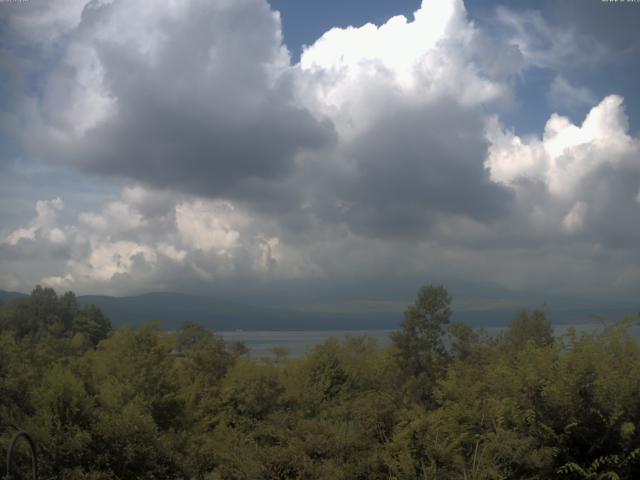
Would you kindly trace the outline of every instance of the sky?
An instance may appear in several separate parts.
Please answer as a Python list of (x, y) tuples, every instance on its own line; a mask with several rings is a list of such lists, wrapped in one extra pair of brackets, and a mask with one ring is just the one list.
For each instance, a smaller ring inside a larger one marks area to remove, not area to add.
[(422, 283), (443, 283), (465, 298), (599, 299), (612, 302), (637, 302), (640, 285), (640, 3), (591, 0), (524, 1), (394, 0), (301, 2), (294, 0), (30, 0), (0, 3), (0, 290), (30, 291), (36, 283), (79, 293), (125, 295), (162, 291), (223, 295), (253, 303), (287, 303), (342, 300), (411, 298)]

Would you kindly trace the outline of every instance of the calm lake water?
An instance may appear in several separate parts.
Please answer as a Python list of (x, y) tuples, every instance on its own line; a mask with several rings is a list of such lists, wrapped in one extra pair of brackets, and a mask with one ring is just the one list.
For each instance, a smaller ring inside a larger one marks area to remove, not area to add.
[[(390, 334), (395, 330), (337, 330), (335, 331), (239, 331), (217, 332), (227, 341), (239, 341), (244, 343), (250, 350), (252, 356), (256, 357), (273, 356), (272, 348), (277, 346), (287, 348), (290, 356), (297, 356), (301, 355), (314, 346), (322, 343), (331, 337), (335, 337), (342, 340), (349, 336), (354, 337), (360, 337), (364, 336), (373, 338), (380, 347), (388, 345), (390, 341)], [(603, 325), (596, 323), (565, 325), (554, 325), (555, 335), (561, 335), (566, 332), (569, 327), (573, 326), (580, 332), (592, 332), (601, 329)], [(506, 327), (485, 327), (484, 331), (491, 336), (502, 332)], [(638, 336), (638, 331), (634, 327), (634, 333)]]
[(375, 339), (379, 346), (386, 346), (390, 341), (389, 335), (394, 330), (350, 330), (346, 331), (248, 331), (216, 332), (222, 335), (225, 341), (241, 341), (249, 348), (252, 356), (273, 356), (271, 349), (275, 346), (288, 348), (289, 356), (298, 356), (314, 346), (322, 343), (332, 337), (343, 339), (349, 336), (356, 337), (366, 336)]

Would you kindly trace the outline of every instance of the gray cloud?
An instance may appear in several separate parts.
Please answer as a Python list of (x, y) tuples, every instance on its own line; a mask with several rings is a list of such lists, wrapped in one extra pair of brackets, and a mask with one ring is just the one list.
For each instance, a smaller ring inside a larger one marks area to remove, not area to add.
[[(640, 185), (640, 139), (630, 135), (622, 98), (613, 95), (605, 98), (589, 112), (582, 124), (574, 125), (567, 118), (554, 114), (549, 120), (541, 138), (521, 138), (510, 132), (503, 132), (504, 138), (491, 132), (492, 143), (488, 163), (493, 179), (511, 185), (516, 193), (515, 212), (516, 228), (539, 243), (545, 240), (564, 243), (582, 243), (592, 245), (594, 254), (603, 250), (624, 250), (632, 257), (636, 255), (640, 236), (640, 204), (636, 198)], [(512, 239), (513, 244), (524, 245), (524, 240)], [(503, 228), (503, 234), (511, 229)]]
[[(510, 103), (509, 79), (522, 63), (515, 50), (496, 64), (490, 39), (468, 24), (462, 2), (441, 2), (437, 27), (423, 10), (404, 29), (417, 32), (410, 38), (399, 34), (392, 39), (407, 45), (408, 57), (397, 64), (398, 55), (383, 59), (373, 76), (360, 71), (378, 53), (362, 51), (341, 67), (356, 74), (355, 79), (341, 76), (330, 62), (340, 62), (340, 49), (363, 49), (368, 26), (349, 32), (343, 43), (322, 39), (304, 53), (302, 67), (292, 68), (281, 38), (279, 19), (262, 0), (246, 0), (230, 3), (194, 1), (179, 7), (141, 2), (89, 3), (66, 47), (62, 62), (49, 76), (41, 103), (43, 115), (30, 138), (39, 138), (42, 155), (92, 173), (113, 175), (189, 194), (231, 199), (262, 215), (269, 216), (293, 232), (313, 228), (315, 220), (344, 223), (357, 232), (380, 236), (412, 236), (426, 231), (438, 215), (455, 214), (488, 221), (507, 212), (510, 198), (507, 188), (491, 182), (482, 164), (487, 150), (481, 105)], [(336, 109), (327, 109), (326, 99), (315, 97), (314, 89), (353, 92), (353, 98), (344, 97)], [(306, 68), (304, 62), (329, 45), (330, 64), (314, 63), (320, 67)], [(399, 76), (411, 76), (411, 82), (431, 84), (430, 90), (413, 92)], [(131, 18), (144, 14), (149, 17), (143, 29)], [(322, 166), (306, 165), (314, 149)], [(374, 35), (384, 40), (388, 30), (382, 26)], [(356, 136), (345, 134), (348, 124), (356, 125)], [(456, 84), (467, 89), (467, 96), (456, 95)], [(486, 74), (478, 71), (475, 63), (486, 68)], [(352, 105), (361, 113), (344, 111)]]
[[(616, 249), (629, 249), (636, 250), (640, 244), (640, 202), (635, 200), (640, 191), (640, 157), (635, 157), (629, 162), (622, 165), (604, 164), (591, 173), (584, 181), (582, 195), (583, 200), (588, 207), (585, 220), (590, 236), (608, 247)], [(636, 150), (635, 155), (640, 153)]]
[(325, 219), (346, 222), (355, 232), (377, 236), (411, 236), (426, 233), (441, 215), (462, 215), (481, 221), (492, 221), (508, 213), (512, 197), (510, 190), (505, 186), (492, 182), (483, 164), (489, 147), (484, 135), (483, 122), (478, 112), (460, 107), (453, 99), (445, 98), (427, 106), (415, 107), (411, 105), (390, 109), (369, 128), (346, 145), (341, 152), (353, 166), (350, 172), (335, 182), (333, 193), (342, 201), (327, 211)]
[[(304, 51), (300, 63), (292, 66), (281, 41), (279, 19), (265, 1), (123, 2), (95, 2), (52, 26), (47, 37), (58, 39), (40, 52), (50, 62), (38, 70), (38, 92), (23, 90), (18, 119), (6, 117), (24, 127), (24, 141), (46, 159), (101, 177), (123, 178), (124, 189), (99, 205), (73, 206), (79, 214), (60, 215), (47, 224), (27, 221), (0, 230), (0, 286), (26, 290), (37, 282), (94, 292), (129, 293), (168, 289), (251, 293), (274, 292), (283, 298), (298, 283), (297, 293), (318, 288), (323, 295), (364, 296), (370, 286), (377, 294), (411, 290), (421, 282), (459, 279), (511, 288), (587, 292), (616, 290), (632, 297), (640, 283), (638, 139), (629, 135), (620, 97), (610, 97), (598, 107), (590, 124), (583, 128), (553, 115), (543, 135), (521, 138), (500, 124), (500, 115), (514, 104), (514, 79), (532, 65), (552, 68), (572, 58), (576, 46), (594, 44), (581, 32), (560, 33), (539, 14), (506, 12), (516, 42), (502, 45), (467, 19), (463, 3), (457, 0), (431, 0), (410, 20), (397, 17), (384, 25), (332, 30)], [(584, 106), (593, 99), (567, 82), (563, 87)], [(561, 48), (561, 40), (581, 39), (575, 47)]]
[[(264, 181), (273, 181), (288, 175), (292, 171), (294, 155), (301, 149), (322, 147), (333, 138), (330, 122), (318, 120), (294, 101), (288, 63), (288, 55), (281, 43), (279, 20), (263, 1), (244, 0), (236, 2), (191, 2), (180, 7), (159, 4), (154, 8), (178, 11), (154, 13), (142, 29), (122, 17), (140, 13), (134, 4), (119, 1), (85, 8), (73, 42), (68, 46), (65, 61), (51, 77), (44, 100), (46, 128), (63, 130), (67, 136), (63, 139), (50, 131), (42, 137), (41, 154), (60, 162), (71, 162), (85, 171), (135, 179), (159, 187), (166, 187), (203, 195), (233, 198), (241, 194), (248, 196)], [(80, 118), (66, 118), (60, 114), (74, 108), (74, 103), (83, 107)], [(74, 83), (76, 91), (66, 92)]]

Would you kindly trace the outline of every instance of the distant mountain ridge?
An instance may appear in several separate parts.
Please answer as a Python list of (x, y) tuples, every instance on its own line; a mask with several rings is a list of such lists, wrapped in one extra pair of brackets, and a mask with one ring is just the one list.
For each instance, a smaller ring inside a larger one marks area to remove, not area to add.
[[(375, 302), (355, 302), (340, 304), (315, 305), (275, 308), (246, 305), (211, 297), (169, 292), (157, 292), (133, 296), (118, 297), (99, 295), (78, 295), (80, 305), (96, 305), (111, 319), (114, 327), (125, 325), (139, 326), (152, 321), (158, 321), (164, 329), (172, 330), (177, 328), (185, 321), (194, 321), (217, 331), (250, 330), (275, 331), (282, 330), (377, 330), (398, 328), (403, 318), (402, 302), (377, 310), (368, 307)], [(455, 302), (452, 321), (463, 321), (477, 327), (503, 326), (508, 324), (520, 307), (532, 308), (532, 305), (496, 304), (481, 308), (471, 305), (460, 304), (456, 307)], [(618, 307), (604, 306), (559, 306), (549, 309), (552, 323), (561, 324), (586, 323), (593, 320), (594, 313), (606, 320), (620, 319), (626, 314), (636, 313), (627, 306)], [(0, 300), (7, 303), (26, 294), (0, 290)]]
[(328, 330), (375, 329), (396, 328), (401, 316), (392, 314), (352, 315), (304, 312), (282, 308), (273, 308), (245, 305), (213, 298), (177, 293), (150, 293), (142, 295), (129, 297), (113, 297), (92, 295), (78, 296), (79, 302), (84, 305), (93, 304), (102, 309), (112, 320), (115, 325), (129, 324), (138, 325), (151, 321), (159, 321), (165, 329), (175, 329), (184, 321), (194, 321), (218, 331), (242, 329), (247, 330)]
[(28, 296), (27, 295), (23, 293), (8, 291), (0, 290), (0, 301), (7, 303), (17, 298), (20, 298)]
[[(244, 305), (214, 298), (171, 292), (155, 292), (135, 296), (117, 297), (101, 295), (77, 295), (79, 305), (96, 305), (111, 319), (114, 327), (125, 325), (137, 326), (153, 321), (158, 321), (164, 329), (176, 329), (185, 321), (193, 321), (218, 331), (226, 331), (239, 329), (248, 330), (340, 330), (396, 328), (399, 324), (401, 315), (391, 313), (343, 314), (307, 312), (282, 308), (273, 308)], [(28, 296), (21, 293), (0, 291), (0, 299), (6, 303), (14, 299)]]

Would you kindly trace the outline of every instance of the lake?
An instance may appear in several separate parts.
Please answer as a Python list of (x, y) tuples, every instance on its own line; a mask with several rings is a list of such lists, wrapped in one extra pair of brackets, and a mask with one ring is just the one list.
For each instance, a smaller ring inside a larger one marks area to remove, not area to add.
[[(322, 343), (331, 337), (336, 337), (342, 340), (349, 336), (356, 337), (366, 336), (374, 339), (381, 348), (390, 343), (390, 334), (395, 330), (329, 330), (327, 331), (234, 331), (218, 332), (227, 342), (238, 341), (243, 342), (250, 350), (253, 357), (273, 356), (272, 348), (277, 346), (287, 348), (290, 356), (299, 356), (312, 347)], [(573, 326), (580, 332), (592, 332), (602, 328), (601, 324), (595, 322), (572, 325), (554, 325), (554, 333), (559, 336), (566, 332), (569, 327)], [(490, 335), (495, 335), (505, 330), (506, 327), (484, 327), (483, 330)], [(638, 329), (634, 327), (634, 333), (638, 335)]]
[(250, 350), (252, 356), (272, 356), (272, 348), (278, 346), (287, 348), (290, 356), (300, 356), (307, 350), (323, 342), (332, 337), (343, 339), (349, 336), (356, 337), (366, 336), (375, 339), (378, 345), (382, 347), (387, 345), (390, 341), (390, 334), (393, 330), (333, 330), (328, 331), (240, 331), (216, 332), (227, 341), (239, 341), (244, 343)]

